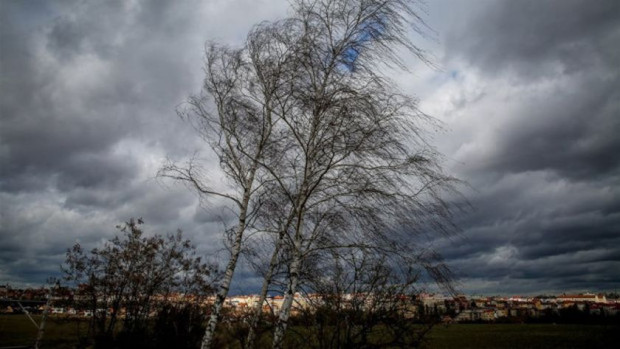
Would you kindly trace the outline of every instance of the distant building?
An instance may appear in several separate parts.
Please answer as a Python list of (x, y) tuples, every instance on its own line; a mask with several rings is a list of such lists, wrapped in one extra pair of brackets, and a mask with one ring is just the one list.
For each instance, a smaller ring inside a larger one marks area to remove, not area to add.
[(495, 311), (492, 309), (467, 309), (459, 313), (454, 319), (455, 321), (460, 322), (486, 321), (493, 321), (495, 318)]
[(557, 299), (558, 301), (569, 302), (583, 302), (604, 303), (608, 303), (604, 294), (584, 294), (574, 295), (568, 294), (570, 295), (563, 294), (565, 295), (558, 296)]

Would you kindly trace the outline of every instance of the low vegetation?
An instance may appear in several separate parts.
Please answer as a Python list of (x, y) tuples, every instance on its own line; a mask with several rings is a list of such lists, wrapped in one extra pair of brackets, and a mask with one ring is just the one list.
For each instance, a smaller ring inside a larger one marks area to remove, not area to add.
[[(496, 348), (613, 348), (620, 340), (620, 326), (603, 325), (551, 324), (453, 324), (455, 325), (433, 327), (421, 347), (426, 349), (443, 348), (474, 348), (479, 349)], [(88, 321), (75, 319), (71, 320), (58, 316), (54, 316), (49, 319), (45, 336), (41, 348), (46, 349), (93, 348), (92, 344), (86, 344), (81, 338), (87, 333)], [(0, 315), (0, 347), (32, 345), (37, 331), (30, 321), (23, 315)], [(302, 348), (317, 347), (318, 337), (312, 342), (306, 342), (308, 328), (294, 325), (287, 335), (285, 347), (294, 348)], [(227, 324), (218, 331), (216, 338), (219, 345), (235, 348), (242, 348), (239, 335), (243, 335), (243, 329)], [(172, 336), (169, 341), (161, 343), (160, 348), (185, 348), (184, 342), (172, 342)], [(270, 335), (264, 334), (257, 342), (259, 348), (269, 348), (271, 344)], [(201, 331), (197, 330), (196, 341), (200, 341)], [(168, 332), (175, 326), (166, 326)], [(134, 345), (133, 349), (146, 347)], [(160, 333), (160, 337), (166, 337), (165, 333)], [(35, 316), (35, 320), (39, 320), (41, 316)]]

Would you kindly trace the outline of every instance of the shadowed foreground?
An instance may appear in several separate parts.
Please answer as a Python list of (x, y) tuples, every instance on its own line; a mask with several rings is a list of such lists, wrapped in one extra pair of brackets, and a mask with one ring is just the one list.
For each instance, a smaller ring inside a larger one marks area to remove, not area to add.
[(459, 324), (446, 327), (440, 326), (435, 327), (429, 335), (427, 348), (474, 348), (478, 349), (489, 348), (614, 348), (620, 340), (620, 326), (563, 324), (559, 325), (549, 324)]
[[(620, 340), (620, 326), (602, 325), (583, 325), (523, 324), (457, 324), (448, 326), (436, 326), (429, 334), (424, 348), (577, 348), (613, 348)], [(85, 334), (87, 323), (82, 321), (68, 321), (53, 317), (49, 320), (42, 348), (75, 348), (80, 346), (77, 333)], [(0, 320), (0, 347), (28, 345), (32, 344), (37, 331), (24, 315), (1, 315)], [(232, 348), (241, 347), (234, 338), (228, 338), (228, 343)], [(298, 348), (304, 347), (293, 338), (289, 337), (287, 342)], [(270, 342), (267, 338), (262, 338), (259, 343), (269, 346)], [(231, 333), (220, 333), (222, 337), (235, 336)]]

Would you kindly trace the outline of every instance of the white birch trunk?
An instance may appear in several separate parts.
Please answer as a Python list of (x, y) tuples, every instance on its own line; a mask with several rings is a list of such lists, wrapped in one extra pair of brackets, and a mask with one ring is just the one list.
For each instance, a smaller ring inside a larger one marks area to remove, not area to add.
[(37, 335), (34, 346), (34, 349), (38, 349), (40, 348), (40, 344), (42, 340), (45, 333), (45, 328), (46, 322), (52, 303), (52, 292), (50, 287), (50, 291), (47, 297), (48, 297), (44, 311), (42, 317), (40, 325), (38, 327)]
[[(245, 191), (244, 196), (240, 210), (238, 227), (235, 233), (235, 238), (232, 246), (231, 247), (231, 257), (227, 265), (225, 273), (214, 302), (209, 320), (201, 344), (201, 349), (210, 349), (212, 346), (217, 324), (220, 320), (221, 310), (230, 288), (236, 265), (241, 249), (243, 235), (246, 225), (246, 220), (251, 188), (248, 187)], [(253, 180), (253, 174), (252, 172), (250, 184)]]
[(269, 285), (271, 284), (273, 274), (277, 265), (278, 257), (284, 235), (284, 231), (280, 233), (271, 258), (269, 266), (264, 279), (258, 303), (256, 303), (251, 320), (248, 334), (245, 346), (248, 349), (254, 348), (256, 336), (256, 329), (262, 314), (263, 305), (266, 299)]
[(287, 329), (291, 309), (299, 281), (299, 273), (301, 265), (301, 255), (300, 251), (301, 247), (301, 242), (299, 238), (295, 245), (295, 252), (290, 269), (290, 280), (285, 295), (282, 307), (280, 311), (274, 334), (273, 343), (272, 347), (275, 349), (282, 349), (284, 336)]

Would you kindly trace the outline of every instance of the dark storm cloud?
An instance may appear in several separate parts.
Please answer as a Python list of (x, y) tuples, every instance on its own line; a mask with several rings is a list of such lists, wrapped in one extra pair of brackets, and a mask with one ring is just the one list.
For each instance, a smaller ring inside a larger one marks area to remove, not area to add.
[[(9, 34), (3, 41), (2, 66), (9, 72), (8, 77), (12, 92), (2, 100), (2, 114), (5, 124), (0, 132), (3, 151), (1, 160), (7, 165), (4, 169), (8, 174), (1, 183), (4, 190), (38, 190), (46, 183), (36, 183), (36, 176), (43, 181), (49, 181), (49, 176), (60, 175), (59, 184), (71, 187), (75, 185), (89, 186), (101, 182), (113, 181), (129, 175), (124, 163), (115, 164), (109, 153), (112, 146), (128, 133), (135, 125), (129, 115), (125, 115), (112, 105), (125, 103), (132, 96), (110, 77), (115, 73), (96, 53), (89, 52), (77, 57), (62, 56), (58, 59), (58, 50), (52, 45), (44, 45), (47, 40), (53, 41), (54, 29), (38, 28), (16, 28), (14, 35)], [(54, 27), (61, 26), (66, 22), (57, 18)], [(12, 52), (20, 52), (24, 59), (16, 59)], [(19, 29), (32, 31), (29, 33), (20, 32)]]
[[(175, 108), (189, 95), (198, 91), (203, 77), (202, 62), (204, 42), (211, 39), (238, 44), (253, 23), (285, 13), (283, 2), (242, 0), (233, 2), (193, 1), (4, 1), (0, 2), (0, 62), (2, 90), (0, 97), (0, 172), (0, 282), (40, 284), (51, 273), (57, 272), (66, 248), (78, 241), (86, 248), (97, 246), (117, 233), (115, 226), (132, 217), (144, 217), (147, 233), (163, 234), (181, 228), (203, 252), (210, 254), (221, 250), (220, 234), (223, 222), (231, 217), (224, 203), (206, 200), (201, 203), (210, 213), (200, 211), (198, 198), (183, 186), (155, 179), (156, 171), (166, 158), (182, 160), (198, 151), (204, 151), (205, 145), (190, 126), (180, 121), (175, 114)], [(217, 176), (218, 167), (207, 162), (209, 174)]]
[(620, 76), (616, 72), (615, 76), (595, 78), (571, 78), (562, 85), (562, 90), (548, 91), (541, 91), (539, 97), (527, 92), (522, 93), (529, 96), (519, 111), (528, 122), (520, 123), (518, 118), (499, 132), (494, 156), (490, 160), (487, 170), (520, 172), (542, 170), (553, 170), (564, 176), (586, 179), (594, 177), (618, 173), (618, 159), (612, 155), (620, 150), (620, 140), (616, 135), (616, 130), (620, 129), (620, 119), (616, 118), (620, 96)]
[(620, 38), (618, 15), (620, 11), (620, 3), (613, 0), (590, 1), (580, 0), (525, 0), (523, 1), (490, 1), (472, 9), (473, 13), (463, 28), (457, 28), (446, 36), (446, 48), (448, 55), (462, 57), (478, 67), (483, 73), (492, 74), (505, 70), (513, 70), (525, 78), (534, 78), (561, 73), (575, 73), (594, 66), (616, 66), (620, 58), (620, 49), (616, 44)]
[[(0, 281), (42, 283), (50, 273), (57, 272), (65, 249), (79, 239), (87, 248), (115, 234), (114, 226), (132, 216), (143, 216), (149, 224), (148, 232), (164, 233), (184, 224), (192, 234), (195, 227), (182, 211), (193, 208), (198, 202), (182, 188), (163, 188), (152, 179), (163, 157), (181, 155), (195, 151), (198, 144), (189, 128), (174, 117), (174, 107), (199, 83), (200, 62), (201, 34), (187, 33), (199, 18), (183, 7), (170, 8), (170, 2), (129, 3), (119, 2), (41, 2), (2, 2), (0, 66), (3, 78), (0, 99), (0, 156), (2, 176), (0, 180), (1, 215), (0, 234)], [(201, 231), (204, 239), (216, 229), (210, 227)]]
[[(216, 260), (226, 254), (220, 232), (235, 215), (222, 201), (201, 201), (185, 187), (153, 179), (164, 157), (180, 161), (205, 148), (192, 129), (175, 117), (175, 107), (201, 86), (202, 46), (207, 39), (239, 44), (253, 23), (284, 15), (287, 1), (118, 1), (0, 1), (0, 63), (2, 91), (0, 98), (0, 282), (40, 283), (58, 268), (66, 248), (78, 241), (90, 249), (116, 234), (115, 225), (133, 216), (146, 219), (148, 233), (166, 233), (181, 228), (201, 250)], [(620, 10), (618, 1), (529, 1), (441, 2), (431, 2), (430, 22), (438, 24), (444, 72), (432, 72), (427, 84), (414, 76), (412, 84), (425, 84), (423, 107), (446, 123), (448, 134), (436, 140), (438, 148), (445, 153), (450, 172), (468, 181), (475, 190), (466, 193), (476, 209), (459, 218), (463, 236), (434, 244), (463, 279), (464, 290), (507, 293), (618, 288), (620, 263), (620, 136), (620, 75), (617, 63), (620, 59)], [(261, 282), (246, 265), (235, 275), (235, 293), (253, 292)], [(209, 176), (217, 176), (218, 167), (206, 164)]]
[(522, 103), (518, 111), (521, 115), (499, 132), (495, 154), (490, 163), (489, 170), (526, 171), (552, 169), (568, 176), (587, 177), (618, 172), (619, 158), (610, 155), (620, 150), (620, 139), (616, 134), (620, 126), (620, 120), (617, 116), (620, 104), (620, 73), (617, 63), (620, 59), (620, 22), (618, 18), (620, 3), (616, 1), (572, 1), (497, 1), (484, 4), (463, 28), (454, 29), (447, 37), (447, 57), (452, 60), (460, 60), (490, 79), (509, 78), (512, 86), (521, 86), (524, 91), (515, 91), (523, 97), (516, 103)]
[(464, 278), (464, 288), (478, 292), (535, 292), (539, 291), (616, 289), (620, 284), (620, 246), (620, 136), (620, 70), (617, 63), (620, 59), (620, 4), (616, 1), (491, 1), (477, 4), (464, 13), (445, 32), (444, 64), (451, 75), (429, 103), (443, 104), (438, 113), (451, 129), (450, 138), (439, 145), (452, 161), (450, 167), (471, 183), (475, 191), (470, 197), (476, 211), (462, 219), (463, 235), (458, 244), (442, 243), (442, 251)]

